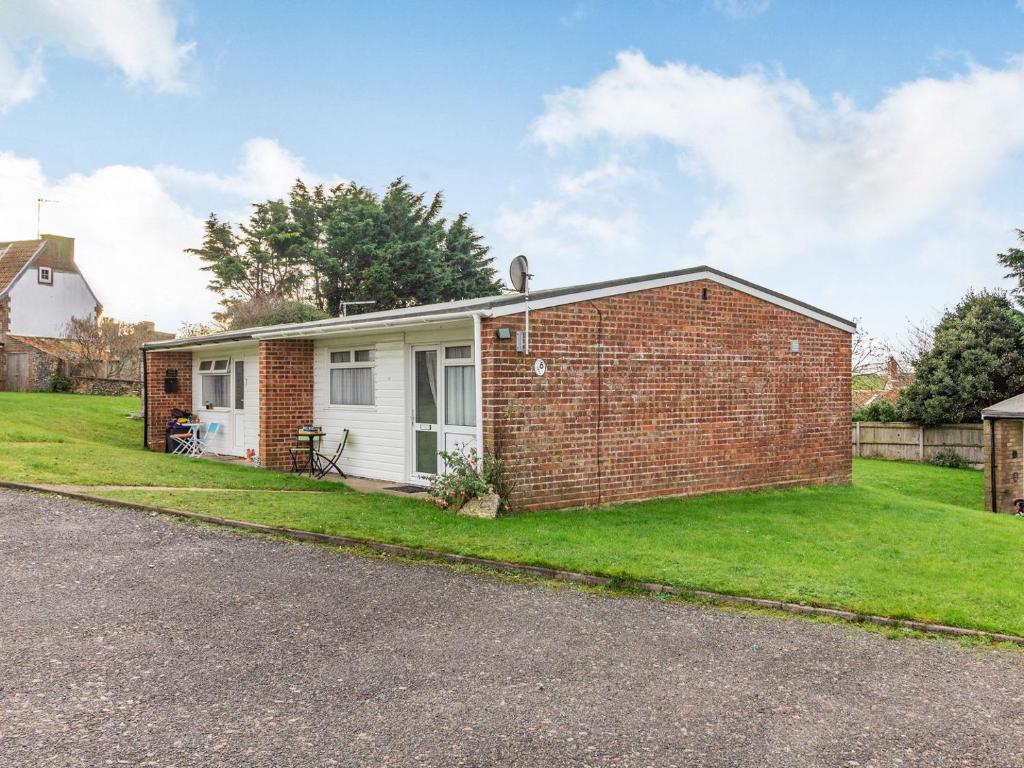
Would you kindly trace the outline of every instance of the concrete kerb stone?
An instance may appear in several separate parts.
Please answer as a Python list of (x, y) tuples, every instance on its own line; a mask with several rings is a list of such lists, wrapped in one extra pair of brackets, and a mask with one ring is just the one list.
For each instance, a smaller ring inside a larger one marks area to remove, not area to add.
[(352, 537), (293, 529), (225, 518), (166, 507), (109, 498), (73, 491), (56, 491), (45, 485), (0, 481), (0, 488), (56, 495), (108, 506), (144, 511), (220, 526), (285, 537), (300, 541), (343, 547), (358, 547), (401, 557), (432, 560), (534, 576), (544, 579), (573, 582), (590, 586), (627, 589), (694, 599), (714, 604), (774, 610), (789, 613), (835, 619), (858, 624), (868, 624), (954, 637), (981, 639), (1024, 646), (1024, 636), (859, 613), (840, 609), (806, 605), (775, 600), (676, 587), (670, 585), (613, 578), (540, 566), (483, 558)]

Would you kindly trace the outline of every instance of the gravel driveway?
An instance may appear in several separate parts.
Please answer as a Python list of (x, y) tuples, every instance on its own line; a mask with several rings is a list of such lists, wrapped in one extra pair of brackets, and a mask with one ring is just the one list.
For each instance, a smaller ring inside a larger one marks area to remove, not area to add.
[(359, 557), (63, 499), (0, 490), (0, 766), (463, 766), (1024, 766), (1024, 653), (967, 650), (950, 641), (894, 640), (853, 628), (640, 599), (593, 596), (576, 590), (461, 573), (448, 568)]

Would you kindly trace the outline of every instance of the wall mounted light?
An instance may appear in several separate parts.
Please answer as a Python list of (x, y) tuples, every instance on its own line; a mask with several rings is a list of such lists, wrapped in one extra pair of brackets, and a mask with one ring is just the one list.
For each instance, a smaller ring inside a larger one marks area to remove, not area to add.
[(496, 338), (500, 340), (511, 340), (511, 329), (507, 327), (501, 327), (496, 329)]

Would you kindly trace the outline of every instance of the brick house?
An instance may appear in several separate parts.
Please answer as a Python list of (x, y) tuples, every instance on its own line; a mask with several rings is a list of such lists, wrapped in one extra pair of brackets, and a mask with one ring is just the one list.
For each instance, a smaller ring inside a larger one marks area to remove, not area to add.
[(514, 486), (513, 501), (519, 509), (583, 506), (651, 497), (815, 483), (848, 483), (852, 472), (849, 434), (851, 321), (706, 266), (622, 280), (506, 295), (281, 326), (244, 330), (146, 345), (147, 387), (146, 444), (162, 451), (165, 425), (172, 407), (192, 411), (223, 426), (213, 449), (234, 456), (253, 448), (267, 467), (286, 468), (298, 425), (313, 422), (329, 433), (324, 447), (331, 452), (345, 427), (351, 432), (341, 464), (349, 474), (403, 483), (421, 483), (441, 469), (437, 451), (479, 446), (506, 459)]
[(1004, 513), (1016, 513), (1015, 502), (1024, 497), (1024, 393), (982, 409), (985, 487), (985, 504), (987, 510)]

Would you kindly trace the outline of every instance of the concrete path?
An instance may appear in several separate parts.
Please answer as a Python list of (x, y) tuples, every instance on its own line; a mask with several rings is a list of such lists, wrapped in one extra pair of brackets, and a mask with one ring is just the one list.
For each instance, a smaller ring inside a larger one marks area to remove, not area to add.
[(459, 572), (445, 567), (365, 558), (68, 500), (0, 490), (0, 766), (644, 766), (1019, 766), (1024, 764), (1024, 653), (966, 649), (946, 640), (892, 640), (855, 628), (634, 598), (616, 598)]

